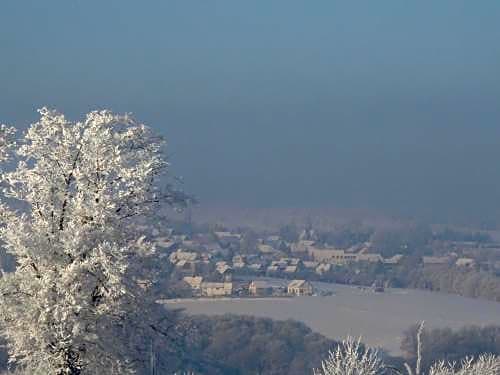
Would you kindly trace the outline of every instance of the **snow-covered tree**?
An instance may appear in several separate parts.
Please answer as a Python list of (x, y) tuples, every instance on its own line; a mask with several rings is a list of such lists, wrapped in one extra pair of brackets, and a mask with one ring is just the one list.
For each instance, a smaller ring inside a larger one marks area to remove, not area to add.
[[(31, 374), (132, 374), (140, 365), (137, 356), (144, 355), (141, 340), (151, 331), (162, 332), (149, 317), (154, 306), (147, 291), (154, 281), (144, 264), (155, 255), (154, 247), (139, 235), (133, 224), (136, 218), (153, 213), (160, 203), (176, 204), (184, 198), (169, 187), (162, 190), (158, 186), (159, 179), (170, 171), (163, 152), (164, 142), (147, 127), (127, 115), (117, 115), (107, 111), (91, 111), (82, 122), (72, 122), (56, 111), (42, 108), (40, 120), (31, 126), (19, 142), (14, 170), (4, 173), (1, 178), (8, 202), (20, 202), (14, 208), (5, 203), (1, 207), (2, 226), (0, 236), (7, 251), (15, 256), (17, 263), (16, 271), (3, 277), (0, 282), (0, 318), (2, 333), (7, 341), (11, 360)], [(5, 160), (12, 145), (12, 129), (3, 125), (0, 137), (0, 160)]]
[(338, 345), (334, 350), (330, 351), (328, 358), (323, 361), (320, 369), (314, 369), (314, 375), (382, 375), (385, 371), (385, 367), (376, 350), (371, 348), (366, 348), (360, 343), (360, 339), (355, 340), (351, 337), (349, 337)]
[(500, 358), (492, 355), (483, 355), (476, 361), (472, 358), (467, 358), (462, 362), (460, 366), (456, 366), (456, 364), (451, 363), (440, 362), (432, 366), (428, 375), (496, 375), (500, 374)]
[[(405, 368), (402, 370), (384, 364), (376, 349), (362, 346), (359, 339), (357, 341), (349, 337), (337, 346), (322, 363), (321, 368), (313, 371), (314, 375), (383, 375), (381, 374), (406, 375), (421, 374), (420, 364), (421, 360), (421, 350), (419, 350), (419, 355), (417, 367), (413, 370), (409, 365), (405, 364)], [(482, 355), (476, 360), (471, 357), (464, 359), (459, 366), (455, 363), (439, 362), (432, 365), (427, 375), (500, 375), (500, 357), (492, 355)], [(423, 328), (423, 323), (421, 323), (419, 331), (421, 332)], [(418, 340), (421, 346), (420, 334)]]

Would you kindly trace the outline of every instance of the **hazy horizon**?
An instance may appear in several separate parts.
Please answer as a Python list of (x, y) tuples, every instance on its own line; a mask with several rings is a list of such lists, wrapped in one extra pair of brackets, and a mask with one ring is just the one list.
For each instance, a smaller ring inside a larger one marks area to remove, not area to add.
[(36, 119), (35, 109), (45, 105), (56, 108), (75, 119), (91, 109), (108, 108), (118, 112), (133, 112), (137, 118), (158, 129), (167, 139), (175, 173), (184, 177), (186, 190), (196, 195), (202, 204), (247, 207), (351, 208), (426, 218), (437, 222), (456, 219), (491, 220), (500, 218), (500, 22), (500, 2), (451, 0), (431, 3), (394, 1), (378, 2), (319, 1), (312, 3), (294, 1), (216, 1), (206, 2), (166, 1), (137, 2), (129, 0), (99, 2), (58, 0), (49, 2), (15, 1), (3, 3), (0, 19), (1, 82), (0, 101), (0, 122), (22, 127)]

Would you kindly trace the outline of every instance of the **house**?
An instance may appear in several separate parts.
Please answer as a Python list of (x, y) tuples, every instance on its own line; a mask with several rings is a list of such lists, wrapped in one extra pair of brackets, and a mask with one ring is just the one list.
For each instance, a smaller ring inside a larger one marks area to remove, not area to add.
[(187, 283), (191, 288), (194, 291), (201, 291), (201, 285), (203, 281), (203, 277), (199, 276), (187, 276), (183, 278), (183, 281)]
[(233, 289), (233, 282), (202, 282), (201, 285), (201, 292), (202, 296), (211, 297), (216, 297), (231, 296)]
[(381, 255), (380, 254), (370, 253), (362, 253), (356, 255), (356, 261), (366, 262), (373, 263), (378, 263), (383, 261), (383, 259)]
[(344, 264), (349, 262), (356, 261), (358, 255), (350, 253), (346, 253), (344, 250), (334, 249), (322, 249), (311, 247), (308, 250), (309, 255), (311, 255), (315, 261), (322, 262), (326, 262), (336, 264)]
[(396, 265), (400, 263), (404, 256), (401, 254), (397, 254), (391, 257), (392, 258), (387, 258), (383, 260), (383, 263), (386, 264), (392, 265)]
[(285, 266), (284, 272), (288, 274), (293, 274), (297, 272), (298, 272), (298, 266), (287, 266), (286, 268)]
[(273, 291), (273, 287), (268, 283), (264, 281), (252, 281), (249, 286), (249, 294), (253, 296), (267, 296), (271, 295)]
[(288, 284), (287, 289), (288, 294), (298, 296), (306, 296), (311, 295), (314, 293), (314, 289), (313, 285), (309, 282), (305, 280), (294, 280)]
[(199, 254), (195, 252), (192, 252), (184, 251), (181, 249), (178, 250), (170, 254), (169, 258), (170, 262), (176, 264), (180, 261), (185, 261), (192, 262), (198, 259)]
[(455, 264), (457, 267), (461, 267), (472, 268), (476, 265), (476, 261), (474, 259), (470, 258), (458, 258)]

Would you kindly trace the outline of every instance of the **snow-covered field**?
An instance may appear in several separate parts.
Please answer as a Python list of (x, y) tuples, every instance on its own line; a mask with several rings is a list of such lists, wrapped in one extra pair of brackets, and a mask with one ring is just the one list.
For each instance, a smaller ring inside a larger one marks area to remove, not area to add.
[(374, 293), (355, 287), (341, 285), (319, 284), (322, 289), (332, 289), (336, 295), (329, 297), (308, 297), (265, 299), (190, 300), (171, 302), (176, 307), (184, 307), (187, 313), (215, 315), (227, 313), (251, 315), (276, 319), (293, 319), (304, 322), (314, 330), (332, 338), (341, 338), (347, 335), (362, 336), (363, 340), (373, 346), (379, 346), (395, 354), (401, 353), (399, 348), (402, 332), (412, 324), (425, 319), (427, 327), (448, 327), (457, 328), (470, 324), (486, 325), (491, 324), (500, 324), (500, 303), (467, 298), (445, 294), (414, 290), (390, 289), (384, 293)]

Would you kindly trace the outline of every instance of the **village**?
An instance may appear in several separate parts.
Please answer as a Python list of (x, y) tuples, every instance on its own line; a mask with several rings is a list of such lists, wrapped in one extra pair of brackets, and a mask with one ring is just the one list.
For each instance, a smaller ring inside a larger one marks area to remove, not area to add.
[[(172, 284), (173, 298), (257, 297), (301, 296), (322, 295), (314, 287), (314, 281), (330, 281), (333, 273), (347, 267), (381, 267), (388, 272), (402, 263), (406, 257), (403, 253), (385, 257), (376, 251), (371, 242), (367, 241), (356, 244), (345, 249), (336, 248), (319, 242), (313, 229), (309, 228), (301, 231), (296, 241), (288, 241), (277, 234), (259, 236), (249, 239), (246, 234), (236, 231), (215, 231), (207, 233), (180, 234), (170, 231), (167, 236), (158, 236), (155, 241), (157, 246), (168, 259)], [(434, 254), (419, 258), (424, 267), (451, 266), (464, 269), (473, 269), (479, 265), (473, 257), (465, 257), (452, 252), (445, 254)], [(382, 278), (374, 281), (370, 288), (375, 292), (383, 292), (388, 285)], [(275, 279), (283, 281), (278, 285), (271, 283), (268, 279)]]

